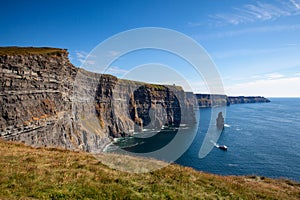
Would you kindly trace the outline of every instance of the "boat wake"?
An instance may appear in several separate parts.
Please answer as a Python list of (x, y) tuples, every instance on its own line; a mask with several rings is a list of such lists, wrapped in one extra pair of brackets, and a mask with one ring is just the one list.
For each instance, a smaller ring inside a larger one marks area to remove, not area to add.
[(219, 148), (219, 145), (215, 142), (211, 140), (210, 142), (216, 147)]
[(224, 124), (224, 127), (228, 127), (226, 128), (232, 127), (228, 124)]
[(225, 151), (227, 151), (228, 147), (225, 145), (220, 145), (215, 142), (211, 140), (211, 141), (214, 145), (215, 147)]

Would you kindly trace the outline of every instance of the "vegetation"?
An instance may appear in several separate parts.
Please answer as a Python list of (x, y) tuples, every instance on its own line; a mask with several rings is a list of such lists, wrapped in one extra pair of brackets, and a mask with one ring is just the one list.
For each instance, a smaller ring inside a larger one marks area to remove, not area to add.
[(44, 47), (21, 47), (11, 46), (9, 47), (0, 47), (0, 55), (59, 55), (67, 53), (65, 49), (54, 48)]
[[(275, 180), (267, 178), (254, 176), (252, 177), (220, 176), (198, 172), (190, 168), (173, 165), (164, 168), (150, 173), (138, 174), (121, 172), (110, 168), (104, 165), (92, 155), (85, 153), (65, 150), (46, 148), (48, 149), (39, 148), (37, 149), (25, 146), (22, 144), (0, 141), (0, 199), (100, 199), (300, 199), (300, 184), (286, 180)], [(104, 154), (103, 157), (112, 157), (108, 154)], [(125, 159), (115, 154), (120, 159)]]
[(167, 89), (167, 87), (163, 85), (155, 84), (145, 84), (145, 87), (151, 88), (158, 91), (163, 91)]

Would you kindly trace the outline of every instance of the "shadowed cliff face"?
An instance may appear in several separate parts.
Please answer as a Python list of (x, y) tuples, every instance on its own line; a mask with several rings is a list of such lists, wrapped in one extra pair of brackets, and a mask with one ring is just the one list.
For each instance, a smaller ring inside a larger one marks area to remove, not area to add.
[[(0, 105), (0, 137), (9, 140), (21, 141), (32, 146), (48, 146), (96, 152), (101, 151), (111, 138), (132, 135), (134, 131), (140, 131), (144, 128), (160, 129), (163, 125), (176, 126), (182, 123), (195, 123), (193, 108), (196, 102), (196, 98), (187, 98), (188, 94), (177, 87), (146, 84), (126, 80), (122, 80), (110, 75), (100, 75), (76, 68), (69, 62), (67, 50), (47, 49), (47, 53), (43, 53), (44, 49), (36, 49), (35, 53), (31, 54), (23, 50), (18, 53), (5, 53), (5, 49), (1, 49), (0, 60)], [(181, 118), (182, 114), (189, 117)]]
[[(188, 98), (185, 92), (180, 88), (172, 86), (155, 85), (132, 81), (119, 79), (110, 75), (98, 75), (98, 84), (91, 84), (92, 80), (82, 88), (80, 84), (74, 84), (79, 86), (77, 100), (85, 96), (85, 101), (80, 101), (80, 104), (74, 106), (81, 114), (80, 122), (85, 127), (89, 127), (91, 132), (97, 125), (89, 125), (93, 120), (99, 123), (97, 130), (101, 129), (105, 135), (114, 138), (119, 137), (130, 136), (135, 132), (139, 132), (145, 129), (161, 130), (162, 126), (179, 126), (180, 123), (193, 124), (196, 122), (195, 115), (193, 109), (196, 104), (196, 98)], [(82, 82), (87, 76), (81, 75), (88, 72), (80, 71), (77, 76)], [(182, 115), (185, 115), (185, 119), (181, 120)], [(96, 87), (95, 93), (91, 92)]]
[(132, 120), (135, 121), (139, 128), (147, 127), (149, 129), (159, 129), (163, 126), (174, 126), (179, 127), (181, 120), (181, 110), (179, 101), (173, 91), (168, 88), (164, 86), (156, 86), (156, 87), (149, 85), (143, 85), (136, 89), (133, 94), (134, 94), (130, 100), (130, 115)]

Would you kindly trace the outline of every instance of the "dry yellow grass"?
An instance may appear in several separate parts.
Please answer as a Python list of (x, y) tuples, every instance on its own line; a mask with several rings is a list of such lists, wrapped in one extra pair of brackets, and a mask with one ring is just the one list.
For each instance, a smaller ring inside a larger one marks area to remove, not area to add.
[(66, 53), (66, 50), (64, 49), (55, 48), (45, 47), (21, 47), (10, 46), (6, 47), (0, 47), (0, 55), (58, 55)]
[[(4, 142), (0, 140), (0, 199), (300, 199), (300, 184), (286, 180), (277, 180), (260, 177), (252, 177), (220, 176), (199, 172), (189, 168), (176, 165), (170, 165), (162, 169), (153, 172), (142, 174), (131, 174), (111, 169), (103, 164), (90, 154), (57, 149), (30, 148), (21, 144)], [(109, 155), (100, 155), (104, 157)], [(121, 156), (116, 159), (122, 159)]]

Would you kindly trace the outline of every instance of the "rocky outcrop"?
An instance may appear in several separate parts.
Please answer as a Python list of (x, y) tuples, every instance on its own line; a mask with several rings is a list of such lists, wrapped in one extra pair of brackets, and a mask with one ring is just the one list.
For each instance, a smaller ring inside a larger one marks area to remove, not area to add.
[(201, 107), (206, 108), (204, 107), (221, 106), (228, 106), (233, 104), (252, 103), (268, 103), (271, 101), (270, 100), (264, 97), (258, 96), (236, 96), (236, 97), (224, 95), (208, 94), (196, 94), (197, 99), (198, 103), (198, 106)]
[(216, 120), (216, 125), (219, 130), (223, 130), (224, 128), (224, 118), (222, 112), (220, 112), (219, 111), (218, 116)]
[(69, 62), (67, 51), (62, 49), (40, 48), (0, 48), (0, 87), (0, 137), (9, 140), (21, 141), (32, 146), (48, 146), (82, 150), (90, 152), (96, 152), (101, 151), (111, 138), (128, 136), (145, 128), (159, 129), (163, 126), (177, 126), (181, 123), (195, 123), (195, 117), (192, 112), (197, 100), (188, 93), (185, 93), (180, 87), (148, 84), (126, 80), (122, 80), (110, 75), (92, 73), (75, 67)]

